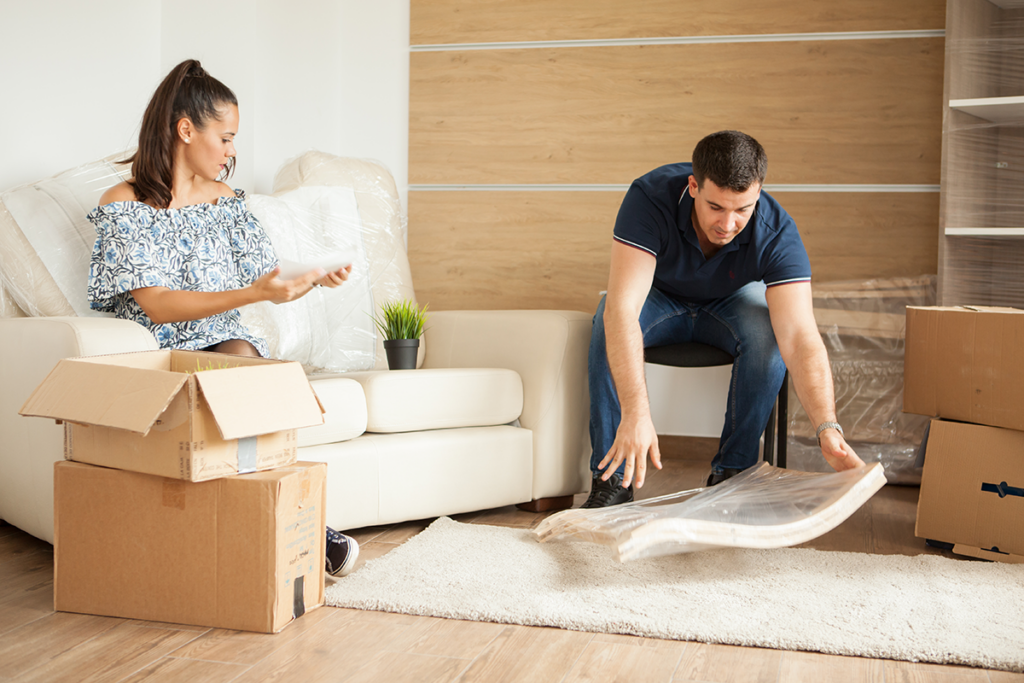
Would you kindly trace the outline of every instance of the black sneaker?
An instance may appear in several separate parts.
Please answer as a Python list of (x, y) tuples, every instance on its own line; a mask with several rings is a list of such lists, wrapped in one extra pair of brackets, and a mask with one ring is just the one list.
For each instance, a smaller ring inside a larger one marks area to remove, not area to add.
[(736, 468), (723, 468), (722, 473), (716, 473), (713, 471), (709, 474), (706, 486), (709, 487), (714, 486), (738, 474), (745, 470)]
[(353, 571), (359, 552), (358, 544), (355, 539), (327, 527), (326, 532), (326, 561), (325, 571), (332, 576), (345, 576)]
[(580, 508), (600, 508), (632, 502), (634, 498), (634, 488), (632, 484), (626, 488), (622, 487), (622, 477), (614, 473), (607, 481), (603, 481), (598, 475), (593, 478), (591, 491), (587, 500)]

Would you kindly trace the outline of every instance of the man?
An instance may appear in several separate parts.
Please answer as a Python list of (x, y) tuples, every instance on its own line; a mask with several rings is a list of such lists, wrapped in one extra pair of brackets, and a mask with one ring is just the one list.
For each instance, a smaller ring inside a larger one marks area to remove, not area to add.
[(813, 317), (810, 263), (793, 220), (774, 199), (761, 191), (767, 168), (766, 154), (756, 139), (737, 131), (721, 131), (703, 138), (694, 149), (691, 163), (670, 164), (652, 171), (633, 182), (622, 204), (615, 225), (608, 290), (595, 315), (589, 362), (593, 486), (585, 507), (601, 507), (633, 501), (633, 485), (643, 487), (648, 459), (660, 470), (661, 460), (644, 382), (644, 348), (691, 341), (712, 345), (734, 355), (725, 425), (707, 484), (716, 484), (757, 463), (760, 438), (788, 366), (798, 395), (817, 432), (823, 456), (836, 471), (864, 465), (846, 441), (836, 418), (831, 374), (826, 351)]

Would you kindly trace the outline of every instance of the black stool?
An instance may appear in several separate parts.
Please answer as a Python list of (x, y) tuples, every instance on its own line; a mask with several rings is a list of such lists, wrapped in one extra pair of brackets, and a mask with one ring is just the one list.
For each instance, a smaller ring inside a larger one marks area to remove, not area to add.
[[(645, 362), (676, 367), (708, 367), (733, 364), (733, 356), (727, 352), (716, 347), (696, 342), (676, 344), (644, 348)], [(788, 408), (788, 389), (789, 375), (787, 370), (779, 394), (768, 420), (764, 434), (764, 461), (782, 468), (786, 468)], [(778, 429), (778, 439), (776, 444), (776, 422)]]

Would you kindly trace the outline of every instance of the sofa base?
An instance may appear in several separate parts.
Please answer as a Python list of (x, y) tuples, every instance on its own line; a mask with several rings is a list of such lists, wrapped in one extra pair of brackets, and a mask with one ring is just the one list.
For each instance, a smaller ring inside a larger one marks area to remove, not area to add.
[(564, 496), (548, 497), (517, 504), (517, 508), (524, 511), (538, 513), (564, 510), (573, 507), (574, 495), (566, 495)]
[(456, 514), (521, 503), (532, 498), (532, 431), (503, 425), (394, 434), (366, 434), (346, 442), (300, 448), (297, 454), (300, 460), (328, 463), (326, 525), (341, 530)]

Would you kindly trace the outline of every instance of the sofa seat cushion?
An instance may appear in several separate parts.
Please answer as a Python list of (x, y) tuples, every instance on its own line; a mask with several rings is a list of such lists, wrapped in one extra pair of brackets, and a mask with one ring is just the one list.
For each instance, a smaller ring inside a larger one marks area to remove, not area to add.
[(367, 405), (362, 385), (356, 381), (338, 377), (311, 380), (311, 384), (325, 412), (323, 424), (298, 430), (298, 446), (302, 447), (346, 441), (359, 436), (366, 431), (367, 421)]
[(485, 368), (460, 368), (456, 369), (424, 369), (400, 371), (373, 371), (348, 373), (344, 376), (360, 383), (366, 396), (367, 416), (367, 432), (394, 433), (435, 429), (492, 426), (511, 423), (521, 416), (523, 405), (523, 388), (520, 376), (513, 370)]

